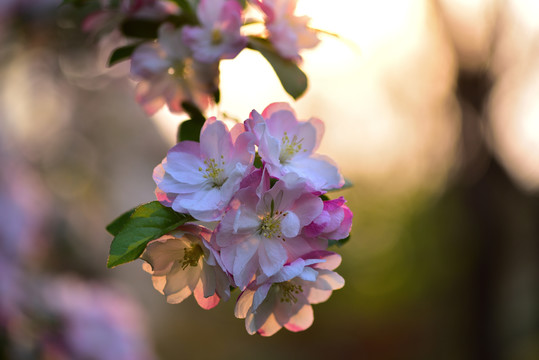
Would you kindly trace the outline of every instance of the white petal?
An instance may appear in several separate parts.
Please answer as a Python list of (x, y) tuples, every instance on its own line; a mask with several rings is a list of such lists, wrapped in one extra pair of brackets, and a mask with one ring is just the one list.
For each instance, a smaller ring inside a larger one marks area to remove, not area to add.
[(227, 301), (230, 297), (230, 290), (231, 282), (229, 278), (221, 269), (216, 267), (215, 271), (216, 273), (216, 292), (223, 301)]
[(189, 245), (186, 241), (170, 236), (164, 236), (159, 239), (150, 242), (147, 246), (141, 257), (142, 259), (151, 265), (151, 275), (161, 276), (167, 274), (171, 269), (173, 263), (179, 259), (182, 259), (184, 255), (184, 249)]
[(174, 293), (169, 294), (166, 298), (168, 303), (172, 304), (176, 304), (180, 303), (184, 300), (191, 295), (192, 291), (187, 287), (184, 288)]
[(312, 306), (306, 303), (299, 311), (290, 318), (289, 322), (284, 325), (286, 329), (295, 332), (302, 331), (310, 327), (314, 320), (314, 316)]
[[(283, 109), (271, 113), (271, 116), (266, 120), (267, 126), (271, 136), (278, 138), (280, 140), (283, 136), (286, 131), (288, 137), (292, 140), (293, 136), (296, 135), (299, 124), (294, 113), (285, 109)], [(265, 112), (262, 112), (264, 117), (264, 113), (268, 114)]]
[(342, 288), (344, 285), (344, 279), (337, 273), (330, 270), (322, 269), (318, 270), (319, 274), (313, 287), (323, 290), (334, 290)]
[(318, 274), (319, 273), (315, 270), (309, 267), (305, 267), (303, 271), (299, 276), (302, 279), (306, 281), (312, 281), (312, 282), (316, 281)]
[(285, 266), (277, 273), (271, 277), (271, 282), (277, 283), (287, 281), (292, 279), (300, 275), (304, 271), (305, 261), (299, 258), (290, 264)]
[(226, 125), (220, 121), (209, 122), (211, 123), (205, 125), (200, 135), (201, 153), (209, 158), (213, 159), (220, 164), (222, 155), (225, 161), (229, 160), (230, 154), (232, 152), (233, 146), (231, 138)]
[(281, 222), (281, 230), (283, 234), (286, 238), (292, 238), (298, 235), (300, 230), (300, 221), (298, 217), (294, 212), (290, 211), (289, 210), (284, 217)]
[(253, 299), (252, 307), (252, 311), (256, 311), (257, 309), (266, 297), (272, 285), (271, 283), (265, 283), (258, 288), (255, 293)]
[(152, 276), (152, 283), (155, 289), (164, 295), (164, 294), (163, 290), (166, 284), (166, 276)]
[(305, 193), (296, 202), (292, 210), (298, 216), (301, 227), (309, 225), (312, 221), (322, 213), (323, 209), (323, 201), (317, 196), (313, 195), (309, 193)]
[(266, 276), (271, 276), (278, 272), (283, 266), (287, 259), (287, 254), (282, 244), (281, 245), (282, 240), (278, 239), (265, 239), (261, 240), (262, 246), (259, 247), (258, 252), (260, 263), (260, 267)]
[(203, 290), (203, 294), (206, 298), (211, 296), (215, 294), (216, 283), (215, 278), (215, 272), (214, 267), (212, 267), (206, 264), (205, 263), (202, 269), (200, 278)]
[(309, 122), (301, 122), (297, 130), (298, 141), (301, 141), (302, 149), (295, 155), (297, 156), (306, 155), (310, 155), (316, 148), (318, 144), (316, 143), (317, 139), (317, 129)]
[(258, 257), (256, 254), (260, 244), (259, 239), (255, 237), (251, 237), (239, 244), (235, 245), (236, 249), (236, 255), (234, 260), (233, 271), (234, 281), (238, 287), (243, 288), (250, 282), (258, 267)]
[(237, 300), (234, 312), (236, 318), (244, 318), (246, 317), (248, 312), (252, 305), (255, 292), (252, 290), (247, 288), (240, 294)]
[(200, 276), (200, 267), (193, 267), (189, 266), (184, 270), (177, 261), (173, 266), (171, 270), (166, 277), (167, 282), (163, 290), (164, 294), (168, 296), (173, 295), (179, 292), (182, 292), (185, 288), (189, 288), (189, 295), (194, 288), (195, 288)]
[(247, 314), (247, 315), (245, 318), (245, 324), (247, 332), (251, 335), (255, 334), (257, 331), (257, 327), (256, 329), (254, 318), (255, 318), (253, 313), (251, 312)]
[(276, 102), (269, 105), (263, 110), (262, 115), (265, 119), (270, 118), (273, 113), (284, 110), (289, 112), (293, 114), (295, 118), (295, 113), (293, 109), (288, 103), (284, 102)]
[(278, 323), (274, 314), (271, 314), (266, 320), (262, 326), (258, 329), (258, 333), (262, 336), (268, 337), (273, 335), (283, 327)]
[(319, 155), (316, 155), (312, 157), (299, 159), (296, 162), (294, 158), (288, 165), (288, 168), (300, 176), (308, 180), (316, 190), (321, 190), (339, 188), (344, 184), (344, 180), (337, 167), (332, 160), (327, 157)]

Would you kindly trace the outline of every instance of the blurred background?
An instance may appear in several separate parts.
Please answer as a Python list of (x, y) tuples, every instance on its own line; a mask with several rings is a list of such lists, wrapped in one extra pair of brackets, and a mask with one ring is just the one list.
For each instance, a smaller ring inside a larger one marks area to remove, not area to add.
[[(128, 62), (105, 68), (114, 41), (102, 41), (79, 30), (82, 13), (71, 6), (58, 6), (61, 0), (1, 0), (0, 13), (0, 359), (313, 359), (333, 357), (364, 359), (539, 359), (539, 2), (532, 0), (332, 0), (298, 0), (298, 13), (312, 17), (311, 25), (340, 36), (322, 35), (322, 44), (304, 54), (303, 68), (311, 84), (306, 94), (294, 105), (300, 118), (319, 117), (327, 125), (320, 152), (332, 157), (355, 186), (342, 192), (355, 215), (351, 240), (336, 251), (344, 258), (339, 270), (347, 284), (327, 301), (314, 307), (315, 323), (306, 331), (295, 334), (282, 330), (270, 339), (246, 334), (243, 321), (233, 317), (234, 299), (210, 311), (201, 310), (191, 298), (179, 305), (169, 305), (152, 286), (150, 276), (142, 271), (140, 260), (111, 270), (105, 267), (111, 238), (104, 226), (125, 210), (154, 199), (151, 173), (173, 143), (181, 118), (162, 110), (150, 120), (135, 102)], [(214, 113), (244, 120), (252, 109), (262, 110), (273, 101), (293, 101), (284, 92), (271, 68), (259, 54), (245, 50), (234, 60), (221, 62), (221, 103)]]

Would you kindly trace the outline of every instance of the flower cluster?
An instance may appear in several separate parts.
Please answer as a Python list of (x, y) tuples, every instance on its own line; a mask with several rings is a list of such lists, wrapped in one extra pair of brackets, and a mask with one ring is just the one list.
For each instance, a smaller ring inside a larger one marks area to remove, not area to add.
[[(233, 59), (246, 47), (259, 51), (265, 56), (269, 53), (274, 53), (268, 59), (274, 67), (287, 66), (301, 62), (300, 50), (317, 46), (319, 41), (317, 32), (308, 26), (309, 17), (295, 15), (296, 0), (208, 0), (175, 2), (168, 0), (124, 0), (113, 6), (114, 2), (104, 1), (103, 9), (89, 15), (82, 26), (85, 30), (97, 33), (105, 29), (119, 27), (129, 45), (117, 49), (111, 56), (111, 63), (131, 59), (131, 74), (137, 80), (136, 99), (150, 116), (166, 104), (171, 112), (184, 112), (183, 103), (188, 102), (203, 110), (215, 102), (219, 102), (219, 61), (226, 59)], [(258, 12), (265, 26), (258, 32), (253, 33), (248, 26), (257, 21), (247, 17), (253, 8)], [(305, 89), (290, 94), (295, 97), (299, 96)]]
[(235, 316), (245, 319), (247, 332), (271, 336), (283, 326), (292, 331), (302, 331), (313, 323), (312, 304), (325, 301), (333, 291), (345, 285), (342, 277), (333, 271), (340, 264), (340, 256), (327, 250), (329, 240), (341, 240), (349, 236), (353, 216), (342, 197), (331, 200), (324, 194), (329, 190), (342, 188), (344, 180), (337, 167), (329, 158), (316, 153), (324, 131), (323, 123), (317, 119), (299, 121), (291, 107), (283, 102), (269, 105), (261, 114), (253, 110), (248, 119), (229, 130), (223, 122), (213, 118), (207, 119), (200, 133), (200, 142), (182, 141), (172, 148), (154, 171), (157, 198), (161, 204), (179, 213), (187, 214), (197, 221), (185, 224), (148, 244), (141, 257), (145, 262), (144, 269), (152, 274), (154, 287), (166, 296), (168, 303), (179, 303), (192, 293), (201, 307), (209, 309), (230, 297), (230, 288), (238, 288), (241, 292), (236, 305)]

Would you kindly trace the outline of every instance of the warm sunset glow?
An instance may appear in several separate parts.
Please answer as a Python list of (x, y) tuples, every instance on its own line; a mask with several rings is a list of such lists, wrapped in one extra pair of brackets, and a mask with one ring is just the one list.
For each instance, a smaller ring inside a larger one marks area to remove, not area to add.
[[(455, 41), (458, 58), (462, 65), (475, 67), (482, 63), (488, 54), (495, 11), (494, 3), (485, 0), (449, 2), (444, 0), (440, 4), (447, 17), (443, 22), (432, 2), (424, 0), (345, 1), (337, 0), (328, 5), (326, 0), (299, 0), (296, 13), (312, 17), (311, 26), (340, 36), (321, 35), (322, 42), (315, 49), (304, 51), (302, 68), (308, 76), (310, 85), (306, 93), (294, 106), (300, 118), (317, 117), (326, 122), (326, 134), (320, 150), (340, 163), (347, 177), (358, 176), (380, 184), (398, 174), (400, 180), (398, 186), (405, 188), (428, 184), (435, 187), (443, 182), (454, 158), (458, 133), (459, 114), (453, 106), (454, 100), (451, 95), (455, 73), (455, 54), (451, 47), (451, 41)], [(211, 114), (224, 117), (218, 110), (226, 108), (226, 116), (243, 121), (253, 109), (261, 110), (273, 101), (293, 101), (283, 90), (270, 65), (257, 53), (245, 49), (234, 61), (224, 60), (221, 65), (222, 103)], [(535, 127), (529, 124), (534, 118), (533, 101), (518, 109), (518, 121), (505, 126), (514, 130), (506, 130), (503, 142), (497, 122), (496, 139), (505, 144), (502, 148), (511, 171), (517, 171), (518, 164), (526, 164), (527, 169), (534, 168), (522, 158), (526, 154), (534, 154), (533, 147), (520, 145), (536, 140)], [(510, 6), (522, 29), (531, 29), (536, 22), (530, 20), (538, 5), (535, 1), (511, 1)], [(165, 137), (173, 141), (179, 119), (162, 109), (155, 117)], [(526, 152), (514, 149), (527, 148)], [(397, 186), (390, 181), (392, 189)], [(520, 46), (511, 41), (511, 46)]]

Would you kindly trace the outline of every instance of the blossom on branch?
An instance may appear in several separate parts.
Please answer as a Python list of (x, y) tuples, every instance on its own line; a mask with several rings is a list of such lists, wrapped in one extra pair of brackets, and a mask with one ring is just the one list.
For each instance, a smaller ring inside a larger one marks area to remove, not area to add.
[(254, 134), (257, 140), (258, 152), (270, 175), (279, 178), (289, 173), (293, 173), (306, 180), (309, 185), (315, 190), (324, 190), (340, 188), (344, 184), (344, 180), (337, 167), (331, 159), (323, 155), (315, 154), (324, 132), (324, 123), (318, 119), (312, 118), (307, 121), (298, 121), (292, 108), (287, 103), (272, 103), (261, 114), (253, 110), (249, 119), (245, 122), (246, 128)]
[(307, 254), (284, 266), (276, 273), (269, 277), (262, 274), (246, 288), (238, 298), (235, 309), (235, 316), (239, 318), (245, 318), (246, 329), (249, 334), (258, 333), (263, 336), (271, 336), (283, 327), (294, 332), (303, 331), (312, 325), (314, 318), (313, 310), (311, 305), (326, 301), (334, 290), (344, 287), (344, 279), (338, 274), (332, 271), (340, 264), (341, 259), (338, 254), (327, 251), (320, 251)]
[(302, 245), (301, 232), (303, 227), (311, 223), (322, 211), (323, 206), (322, 201), (318, 196), (306, 190), (305, 183), (292, 174), (276, 182), (274, 186), (270, 188), (269, 176), (264, 172), (260, 183), (239, 190), (215, 232), (215, 240), (221, 251), (221, 258), (227, 271), (232, 274), (236, 285), (242, 289), (252, 280), (253, 276), (263, 274), (267, 276), (272, 276), (280, 270), (289, 258), (285, 243), (299, 241)]
[(200, 143), (192, 141), (182, 141), (172, 148), (160, 165), (155, 168), (153, 177), (157, 185), (156, 194), (158, 199), (163, 205), (172, 207), (176, 211), (182, 213), (188, 213), (200, 221), (213, 221), (218, 220), (234, 195), (239, 189), (241, 180), (246, 176), (253, 162), (254, 150), (252, 135), (243, 131), (243, 125), (238, 124), (229, 132), (225, 124), (212, 117), (206, 121), (200, 135)]
[(166, 296), (167, 302), (174, 304), (182, 301), (193, 293), (198, 304), (205, 309), (210, 309), (216, 306), (220, 299), (228, 300), (230, 293), (230, 283), (227, 276), (218, 264), (215, 251), (209, 244), (211, 233), (208, 229), (195, 225), (185, 225), (180, 227), (173, 232), (149, 243), (141, 257), (146, 262), (142, 268), (152, 275), (152, 281), (155, 288)]
[(346, 200), (342, 197), (336, 199), (324, 201), (324, 207), (322, 213), (308, 226), (304, 228), (303, 234), (310, 237), (321, 237), (332, 240), (340, 240), (348, 237), (351, 229), (353, 215), (350, 209), (345, 204)]
[[(179, 303), (193, 293), (200, 306), (208, 310), (230, 297), (230, 288), (238, 287), (242, 292), (236, 305), (235, 316), (245, 319), (248, 334), (272, 335), (284, 326), (291, 331), (303, 331), (313, 323), (312, 305), (327, 300), (333, 291), (345, 285), (342, 277), (333, 271), (340, 263), (340, 256), (327, 250), (330, 240), (340, 240), (348, 237), (352, 224), (352, 214), (343, 197), (331, 200), (325, 194), (326, 190), (341, 188), (345, 180), (329, 158), (315, 154), (325, 128), (320, 120), (299, 121), (291, 107), (284, 103), (272, 103), (260, 114), (253, 110), (249, 119), (235, 125), (230, 131), (225, 124), (214, 117), (208, 118), (202, 126), (203, 115), (193, 117), (184, 129), (196, 129), (201, 125), (200, 135), (186, 136), (200, 141), (183, 140), (170, 149), (166, 156), (154, 170), (157, 202), (142, 205), (114, 221), (107, 229), (116, 236), (111, 247), (112, 267), (140, 256), (137, 246), (151, 239), (140, 257), (145, 261), (144, 269), (152, 275), (154, 287), (166, 296), (169, 303)], [(150, 78), (168, 65), (157, 60), (144, 66), (134, 63), (134, 71)], [(212, 231), (191, 221), (211, 222)], [(168, 54), (179, 49), (164, 49)], [(139, 55), (144, 57), (144, 48)]]

